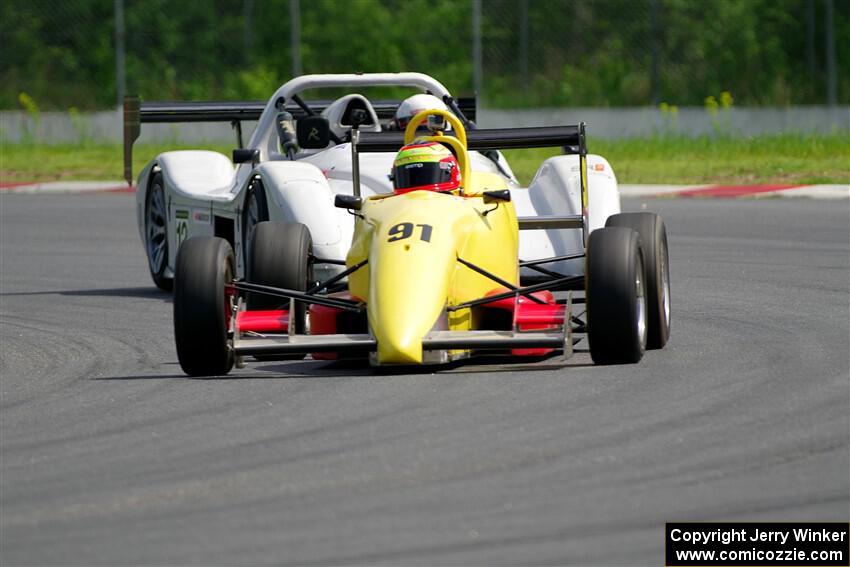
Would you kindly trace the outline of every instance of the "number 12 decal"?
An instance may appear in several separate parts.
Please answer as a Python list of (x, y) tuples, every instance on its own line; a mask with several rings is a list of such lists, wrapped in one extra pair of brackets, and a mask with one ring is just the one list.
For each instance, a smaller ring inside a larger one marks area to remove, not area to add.
[(178, 220), (176, 230), (176, 239), (177, 247), (188, 238), (188, 226), (186, 220)]
[[(392, 242), (406, 239), (412, 236), (414, 231), (414, 224), (407, 222), (402, 222), (390, 228), (388, 242)], [(417, 224), (415, 227), (420, 227), (420, 240), (427, 242), (429, 242), (432, 234), (432, 226), (427, 224)]]

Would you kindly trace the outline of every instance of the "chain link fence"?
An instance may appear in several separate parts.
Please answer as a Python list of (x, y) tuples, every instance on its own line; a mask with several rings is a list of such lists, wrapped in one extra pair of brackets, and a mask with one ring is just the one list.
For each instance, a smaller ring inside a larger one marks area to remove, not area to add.
[(477, 86), (482, 105), (492, 108), (622, 106), (731, 104), (750, 107), (850, 103), (850, 0), (424, 0), (216, 0), (180, 3), (156, 0), (5, 0), (0, 7), (0, 109), (98, 109), (115, 107), (123, 92), (141, 94), (146, 100), (260, 99), (297, 73), (417, 70), (433, 75), (458, 94), (470, 95)]

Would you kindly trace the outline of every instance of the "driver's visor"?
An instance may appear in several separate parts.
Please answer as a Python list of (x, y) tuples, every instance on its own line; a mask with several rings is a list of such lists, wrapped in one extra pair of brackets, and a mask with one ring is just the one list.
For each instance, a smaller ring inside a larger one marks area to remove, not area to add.
[(425, 162), (419, 162), (403, 164), (395, 167), (393, 181), (396, 190), (412, 189), (417, 187), (430, 188), (435, 185), (446, 183), (452, 181), (452, 171), (454, 164), (448, 161), (440, 162), (433, 161)]

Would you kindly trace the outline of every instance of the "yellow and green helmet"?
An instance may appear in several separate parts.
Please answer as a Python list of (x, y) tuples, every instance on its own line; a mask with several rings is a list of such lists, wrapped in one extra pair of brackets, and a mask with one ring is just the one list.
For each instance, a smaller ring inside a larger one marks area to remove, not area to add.
[(393, 185), (396, 194), (406, 193), (417, 190), (448, 192), (459, 189), (461, 184), (461, 176), (459, 164), (453, 153), (445, 146), (436, 142), (414, 142), (400, 149), (394, 160), (392, 176)]

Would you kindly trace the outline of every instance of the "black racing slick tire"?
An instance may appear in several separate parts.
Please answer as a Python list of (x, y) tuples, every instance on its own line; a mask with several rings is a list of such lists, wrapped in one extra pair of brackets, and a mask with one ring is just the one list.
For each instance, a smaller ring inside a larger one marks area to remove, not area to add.
[(669, 259), (665, 224), (659, 215), (649, 212), (613, 214), (606, 222), (607, 227), (627, 227), (637, 231), (640, 236), (646, 271), (646, 296), (648, 312), (647, 349), (662, 349), (669, 339), (671, 324), (671, 309)]
[(166, 276), (169, 258), (167, 210), (162, 173), (156, 172), (152, 177), (145, 198), (144, 221), (145, 247), (149, 270), (152, 280), (158, 288), (164, 291), (171, 291), (173, 286), (173, 280)]
[(176, 261), (173, 310), (176, 348), (180, 365), (184, 372), (191, 376), (215, 376), (227, 374), (234, 365), (233, 341), (229, 335), (234, 295), (225, 290), (225, 285), (233, 281), (235, 267), (233, 251), (229, 243), (222, 238), (202, 236), (190, 238), (181, 245)]
[(629, 228), (613, 227), (597, 229), (590, 234), (586, 254), (586, 278), (587, 334), (593, 362), (601, 365), (636, 363), (642, 358), (646, 345), (647, 313), (645, 295), (645, 272), (639, 233)]
[[(313, 282), (313, 273), (311, 260), (312, 250), (312, 240), (308, 227), (299, 223), (271, 222), (259, 222), (254, 229), (247, 269), (247, 282), (298, 291), (306, 291)], [(248, 293), (247, 298), (247, 309), (252, 310), (264, 310), (289, 309), (290, 300), (256, 293)], [(307, 305), (303, 302), (296, 302), (294, 312), (290, 313), (290, 320), (294, 325), (294, 332), (299, 334), (306, 333), (306, 313)]]
[(260, 179), (254, 179), (248, 186), (242, 208), (242, 235), (243, 265), (247, 266), (249, 262), (251, 248), (254, 230), (259, 222), (269, 221), (268, 205), (265, 190)]

